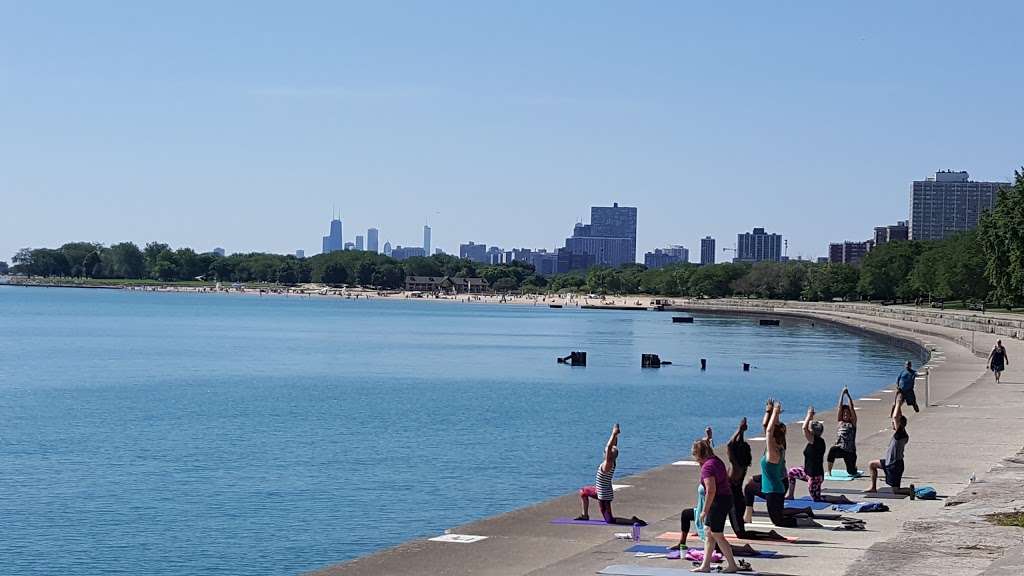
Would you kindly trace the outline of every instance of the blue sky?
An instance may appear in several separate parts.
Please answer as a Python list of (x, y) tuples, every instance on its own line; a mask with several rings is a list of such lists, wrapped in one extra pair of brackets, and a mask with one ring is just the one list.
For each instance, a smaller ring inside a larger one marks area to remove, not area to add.
[(824, 255), (829, 241), (868, 238), (873, 227), (907, 218), (910, 182), (942, 169), (965, 169), (977, 180), (1005, 180), (1024, 163), (1020, 26), (1024, 4), (1013, 2), (601, 2), (14, 2), (0, 0), (0, 260), (24, 246), (52, 246), (71, 240), (161, 242), (232, 251), (318, 252), (334, 205), (343, 214), (346, 240), (374, 225), (392, 244), (419, 245), (424, 221), (432, 224), (434, 245), (455, 252), (459, 242), (555, 248), (595, 203), (638, 206), (638, 253), (677, 242), (696, 250), (707, 233), (731, 247), (737, 233), (759, 225), (786, 236), (791, 257)]

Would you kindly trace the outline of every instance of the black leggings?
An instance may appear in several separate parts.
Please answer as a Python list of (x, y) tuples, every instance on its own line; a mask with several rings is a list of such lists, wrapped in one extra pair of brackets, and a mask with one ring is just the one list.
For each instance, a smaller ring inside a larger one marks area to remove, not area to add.
[(846, 465), (847, 473), (851, 476), (856, 476), (858, 472), (857, 465), (857, 456), (856, 452), (850, 452), (838, 446), (834, 446), (830, 448), (827, 456), (827, 460), (830, 464), (834, 463), (836, 459), (842, 458)]
[(766, 501), (766, 505), (769, 516), (772, 522), (775, 526), (792, 528), (797, 526), (797, 522), (795, 518), (786, 516), (785, 511), (785, 493), (764, 493), (761, 489), (761, 475), (754, 475), (744, 488), (745, 505), (753, 508), (755, 497), (761, 497)]
[(690, 534), (690, 526), (695, 520), (695, 508), (687, 508), (682, 511), (680, 515), (680, 524), (682, 537), (685, 538)]

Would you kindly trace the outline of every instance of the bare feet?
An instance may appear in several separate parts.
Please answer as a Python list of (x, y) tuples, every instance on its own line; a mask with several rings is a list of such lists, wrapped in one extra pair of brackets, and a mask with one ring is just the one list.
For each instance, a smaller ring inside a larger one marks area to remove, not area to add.
[(587, 515), (581, 515), (577, 517), (573, 520), (580, 521), (585, 521), (589, 520), (589, 516)]
[(877, 492), (877, 488), (876, 487), (872, 487), (866, 490), (865, 489), (865, 493), (875, 493)]

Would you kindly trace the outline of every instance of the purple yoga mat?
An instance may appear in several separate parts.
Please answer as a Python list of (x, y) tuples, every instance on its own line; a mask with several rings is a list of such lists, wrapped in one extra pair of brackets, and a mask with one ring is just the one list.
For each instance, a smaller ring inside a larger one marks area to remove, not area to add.
[(556, 518), (550, 521), (551, 524), (556, 524), (563, 525), (567, 524), (584, 525), (588, 525), (611, 526), (611, 525), (602, 520), (578, 520), (566, 517), (559, 517), (561, 518)]

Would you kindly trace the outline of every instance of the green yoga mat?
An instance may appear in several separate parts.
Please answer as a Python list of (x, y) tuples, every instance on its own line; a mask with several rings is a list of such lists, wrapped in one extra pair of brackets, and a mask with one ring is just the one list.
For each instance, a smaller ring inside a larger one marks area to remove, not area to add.
[(866, 474), (862, 471), (858, 470), (858, 475), (854, 476), (849, 475), (848, 471), (842, 470), (833, 470), (831, 473), (826, 475), (824, 480), (839, 481), (851, 481), (858, 478), (862, 477)]

